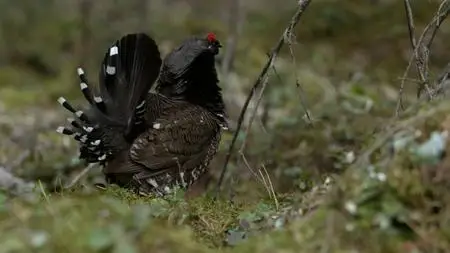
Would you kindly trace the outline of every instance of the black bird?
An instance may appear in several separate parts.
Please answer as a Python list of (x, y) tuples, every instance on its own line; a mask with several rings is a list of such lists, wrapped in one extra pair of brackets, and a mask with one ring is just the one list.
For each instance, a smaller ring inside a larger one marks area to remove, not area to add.
[[(123, 37), (114, 44), (105, 55), (100, 73), (98, 96), (93, 96), (83, 71), (79, 69), (82, 91), (90, 106), (85, 112), (76, 110), (63, 98), (58, 99), (62, 105), (77, 116), (77, 120), (71, 120), (72, 128), (58, 127), (58, 132), (68, 135), (73, 135), (76, 140), (80, 142), (80, 158), (90, 163), (98, 162), (104, 166), (104, 173), (108, 181), (124, 187), (129, 187), (143, 194), (153, 193), (161, 196), (171, 192), (174, 186), (185, 188), (191, 185), (205, 173), (211, 160), (216, 153), (223, 128), (227, 129), (226, 116), (214, 60), (221, 46), (214, 34), (210, 33), (205, 37), (192, 37), (186, 40), (177, 48), (167, 55), (162, 63), (156, 42), (145, 34), (130, 34)], [(156, 83), (156, 93), (149, 92), (159, 73), (159, 77)]]

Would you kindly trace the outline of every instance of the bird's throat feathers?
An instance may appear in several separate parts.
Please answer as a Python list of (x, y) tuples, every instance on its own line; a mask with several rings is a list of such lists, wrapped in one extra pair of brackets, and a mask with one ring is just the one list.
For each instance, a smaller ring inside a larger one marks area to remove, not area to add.
[(223, 102), (221, 89), (218, 85), (219, 82), (214, 62), (209, 62), (208, 59), (204, 61), (196, 61), (189, 64), (182, 69), (177, 69), (177, 73), (171, 72), (171, 69), (163, 69), (156, 90), (160, 93), (168, 97), (185, 100), (191, 103), (199, 105), (207, 109), (217, 115), (225, 115), (225, 107)]

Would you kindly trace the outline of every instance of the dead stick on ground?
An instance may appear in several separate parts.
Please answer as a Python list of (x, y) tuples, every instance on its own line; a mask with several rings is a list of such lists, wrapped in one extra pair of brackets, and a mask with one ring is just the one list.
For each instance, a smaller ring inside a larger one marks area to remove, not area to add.
[(237, 126), (230, 146), (227, 153), (225, 160), (217, 186), (216, 191), (216, 197), (218, 196), (227, 168), (231, 155), (237, 139), (238, 134), (245, 116), (249, 103), (257, 89), (261, 84), (267, 74), (268, 70), (273, 66), (276, 56), (283, 46), (286, 38), (286, 34), (290, 31), (295, 28), (299, 21), (302, 15), (308, 6), (311, 0), (299, 0), (297, 9), (294, 15), (279, 40), (277, 44), (271, 53), (268, 61), (262, 70), (259, 76), (253, 86), (246, 100), (242, 109), (239, 117)]
[(68, 189), (69, 189), (75, 186), (78, 181), (91, 170), (94, 166), (94, 164), (89, 164), (88, 166), (83, 169), (80, 173), (78, 173), (70, 183), (63, 188)]

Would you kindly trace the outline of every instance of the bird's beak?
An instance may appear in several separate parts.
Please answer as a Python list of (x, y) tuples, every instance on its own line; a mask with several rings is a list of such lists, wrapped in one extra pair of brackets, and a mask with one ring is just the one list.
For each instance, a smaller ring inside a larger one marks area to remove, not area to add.
[(214, 55), (217, 55), (219, 52), (219, 48), (220, 48), (223, 46), (219, 44), (221, 43), (216, 43), (218, 44), (209, 45), (208, 48)]

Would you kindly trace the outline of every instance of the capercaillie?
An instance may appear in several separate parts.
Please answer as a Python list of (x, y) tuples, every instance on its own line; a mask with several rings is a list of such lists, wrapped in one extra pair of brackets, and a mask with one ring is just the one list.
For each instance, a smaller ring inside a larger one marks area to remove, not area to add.
[[(174, 186), (185, 188), (191, 185), (205, 173), (212, 158), (216, 154), (222, 131), (227, 128), (225, 108), (215, 66), (215, 58), (221, 46), (214, 34), (210, 33), (205, 37), (192, 37), (187, 39), (165, 57), (163, 62), (155, 41), (147, 35), (140, 33), (123, 36), (109, 49), (103, 60), (99, 77), (99, 88), (95, 91), (91, 89), (83, 71), (78, 69), (83, 94), (90, 106), (85, 110), (77, 110), (64, 98), (58, 99), (61, 105), (76, 115), (76, 119), (70, 119), (71, 127), (58, 127), (58, 132), (67, 135), (72, 135), (80, 144), (80, 158), (89, 163), (99, 163), (104, 166), (103, 171), (108, 182), (124, 187), (131, 188), (142, 194), (152, 193), (160, 196), (171, 192)], [(149, 92), (155, 82), (155, 92)]]

